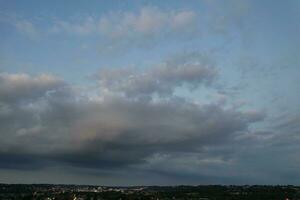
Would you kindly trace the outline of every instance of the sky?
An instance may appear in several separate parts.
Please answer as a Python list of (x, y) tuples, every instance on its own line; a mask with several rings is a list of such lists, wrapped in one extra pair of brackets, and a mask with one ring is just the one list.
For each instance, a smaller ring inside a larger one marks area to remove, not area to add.
[(76, 184), (117, 185), (250, 184), (300, 184), (300, 54), (300, 1), (294, 0), (281, 1), (265, 0), (201, 0), (181, 1), (177, 0), (155, 1), (134, 0), (94, 1), (77, 1), (0, 0), (0, 183), (53, 183)]

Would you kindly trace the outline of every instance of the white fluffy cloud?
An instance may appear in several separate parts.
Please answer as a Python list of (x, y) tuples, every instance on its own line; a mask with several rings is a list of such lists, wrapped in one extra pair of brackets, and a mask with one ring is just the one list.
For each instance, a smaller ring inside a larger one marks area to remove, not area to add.
[(156, 94), (160, 96), (168, 95), (172, 95), (175, 88), (184, 86), (188, 86), (190, 88), (196, 88), (200, 85), (210, 84), (217, 76), (217, 71), (215, 67), (206, 64), (198, 63), (183, 63), (175, 66), (173, 65), (171, 66), (167, 64), (155, 68), (147, 69), (149, 70), (140, 71), (133, 69), (103, 69), (95, 76), (99, 83), (102, 88), (114, 91), (124, 93), (128, 97), (133, 97), (146, 96)]

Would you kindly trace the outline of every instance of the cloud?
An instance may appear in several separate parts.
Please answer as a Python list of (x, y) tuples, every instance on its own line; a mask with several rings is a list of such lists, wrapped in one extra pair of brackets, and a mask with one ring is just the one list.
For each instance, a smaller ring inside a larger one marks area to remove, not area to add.
[[(211, 32), (224, 35), (231, 34), (230, 32), (234, 29), (240, 33), (247, 30), (249, 23), (250, 23), (249, 18), (247, 18), (253, 9), (253, 4), (256, 4), (252, 1), (244, 0), (238, 1), (240, 0), (231, 0), (224, 2), (220, 2), (213, 0), (205, 1), (206, 8), (209, 10), (208, 16), (209, 26)], [(241, 33), (244, 34), (246, 33)]]
[(162, 33), (176, 31), (182, 32), (185, 28), (190, 29), (195, 21), (196, 19), (196, 13), (190, 10), (186, 11), (164, 11), (154, 7), (144, 7), (137, 13), (129, 12), (118, 15), (113, 14), (108, 17), (103, 17), (100, 21), (100, 31), (106, 34), (110, 37), (124, 37), (134, 36), (135, 34), (147, 36), (159, 33)]
[[(7, 163), (1, 168), (42, 168), (46, 165), (56, 164), (84, 168), (107, 169), (120, 169), (146, 163), (147, 159), (158, 153), (191, 152), (200, 152), (206, 146), (223, 144), (235, 134), (247, 131), (249, 124), (256, 122), (251, 114), (235, 110), (223, 108), (219, 105), (210, 104), (200, 106), (188, 101), (179, 102), (174, 98), (146, 101), (124, 97), (117, 95), (108, 95), (102, 94), (101, 100), (90, 98), (79, 93), (55, 77), (48, 75), (32, 76), (24, 74), (2, 74), (1, 83), (0, 132), (3, 139), (0, 143), (1, 161)], [(176, 69), (167, 75), (165, 70), (160, 71), (154, 70), (155, 73), (159, 72), (160, 76), (170, 82), (184, 80), (189, 80), (198, 82), (199, 80), (190, 74), (185, 67), (183, 71)]]
[(34, 40), (40, 37), (41, 33), (41, 31), (39, 27), (33, 22), (32, 21), (14, 14), (3, 12), (1, 12), (0, 15), (0, 23), (8, 24), (9, 25), (13, 27), (19, 32)]
[[(96, 88), (101, 92), (95, 94), (97, 98), (87, 95), (86, 91), (78, 90), (56, 77), (49, 75), (7, 74), (3, 73), (1, 77), (0, 114), (0, 132), (1, 136), (0, 147), (0, 168), (4, 170), (8, 169), (23, 170), (44, 170), (57, 166), (74, 170), (69, 173), (83, 173), (106, 174), (115, 173), (124, 178), (129, 173), (133, 176), (151, 177), (150, 181), (160, 180), (167, 184), (184, 182), (189, 183), (218, 183), (229, 184), (236, 183), (241, 184), (280, 182), (285, 174), (289, 175), (288, 170), (297, 171), (298, 162), (296, 152), (298, 152), (298, 125), (299, 117), (293, 117), (283, 120), (268, 129), (258, 126), (266, 117), (266, 113), (255, 110), (241, 110), (236, 107), (229, 108), (219, 103), (196, 104), (188, 100), (178, 99), (174, 93), (163, 90), (158, 85), (146, 93), (139, 89), (129, 96), (119, 94), (127, 91), (126, 87), (118, 90), (114, 87), (105, 87), (109, 92), (102, 92), (103, 87)], [(192, 66), (193, 75), (197, 74), (196, 78), (190, 75), (190, 69), (185, 64), (178, 67), (170, 68), (159, 67), (137, 72), (122, 68), (107, 72), (103, 76), (114, 81), (119, 80), (118, 84), (125, 85), (122, 80), (132, 76), (136, 78), (140, 76), (159, 78), (162, 83), (169, 85), (171, 92), (181, 81), (190, 84), (204, 84), (208, 80), (213, 82), (215, 78), (203, 74), (201, 67), (194, 72)], [(155, 92), (168, 95), (146, 100), (134, 97), (147, 94), (151, 96)], [(265, 160), (272, 162), (273, 170), (266, 170), (271, 167)], [(291, 167), (285, 171), (286, 164)], [(134, 84), (143, 85), (139, 81)], [(116, 181), (117, 177), (111, 176)]]
[(87, 35), (95, 33), (97, 33), (98, 28), (97, 27), (97, 23), (93, 17), (88, 17), (85, 19), (80, 23), (72, 23), (68, 21), (58, 20), (55, 21), (53, 26), (50, 29), (50, 33), (57, 33), (55, 34), (66, 32), (64, 33), (70, 34)]
[(61, 86), (64, 85), (63, 81), (51, 75), (44, 74), (34, 77), (32, 77), (27, 74), (16, 74), (0, 73), (0, 101), (12, 101), (12, 102), (20, 100), (25, 100), (29, 98), (36, 98), (45, 95), (46, 92)]
[(55, 20), (53, 27), (49, 30), (54, 33), (60, 33), (65, 32), (71, 34), (87, 35), (94, 34), (101, 34), (109, 38), (121, 38), (145, 36), (150, 36), (154, 34), (176, 31), (182, 32), (186, 27), (187, 29), (191, 28), (196, 18), (196, 12), (189, 10), (176, 11), (170, 10), (162, 10), (156, 7), (143, 7), (136, 12), (133, 11), (129, 12), (113, 12), (105, 14), (98, 18), (96, 17), (89, 16), (84, 19), (80, 21), (71, 21)]
[[(296, 173), (300, 162), (297, 160), (299, 124), (299, 116), (283, 116), (271, 127), (261, 127), (261, 123), (268, 118), (268, 113), (252, 109), (242, 109), (238, 106), (228, 106), (222, 102), (226, 95), (213, 88), (218, 78), (218, 72), (215, 65), (199, 56), (189, 54), (171, 59), (165, 63), (144, 69), (126, 68), (103, 69), (94, 76), (95, 90), (80, 89), (55, 76), (47, 74), (37, 75), (0, 73), (0, 80), (0, 160), (0, 170), (46, 170), (53, 167), (72, 169), (69, 173), (76, 173), (113, 174), (117, 174), (124, 178), (129, 174), (144, 177), (147, 181), (150, 175), (152, 181), (163, 180), (166, 184), (183, 182), (190, 183), (218, 183), (227, 184), (276, 183), (283, 179), (286, 173), (290, 177), (289, 169)], [(217, 98), (217, 102), (194, 103), (193, 99), (179, 98), (174, 91), (178, 88), (189, 89), (192, 93), (196, 87), (200, 91), (208, 88)], [(270, 160), (273, 170), (265, 170), (271, 166), (265, 160)], [(112, 174), (113, 179), (118, 180)], [(291, 168), (286, 167), (283, 162)]]
[(32, 39), (36, 39), (40, 34), (38, 30), (35, 26), (34, 24), (27, 20), (23, 19), (24, 20), (19, 20), (14, 23), (14, 25), (18, 31), (23, 33), (30, 37)]
[(205, 63), (192, 62), (192, 63), (187, 62), (174, 65), (167, 64), (155, 68), (151, 68), (144, 71), (140, 71), (133, 69), (102, 69), (95, 77), (99, 82), (100, 86), (105, 89), (123, 93), (128, 97), (133, 97), (146, 96), (156, 94), (160, 96), (164, 96), (173, 95), (174, 89), (178, 87), (187, 86), (191, 89), (195, 89), (201, 85), (205, 85), (209, 84), (216, 78), (217, 74), (216, 68)]
[[(170, 183), (207, 183), (242, 184), (261, 183), (265, 184), (290, 183), (299, 183), (300, 160), (298, 155), (300, 138), (299, 95), (297, 83), (299, 73), (296, 53), (297, 36), (296, 19), (292, 4), (282, 4), (270, 9), (255, 2), (230, 0), (222, 3), (212, 0), (201, 2), (201, 13), (194, 9), (174, 9), (175, 5), (167, 5), (168, 8), (142, 7), (138, 9), (115, 11), (99, 14), (77, 15), (76, 20), (73, 15), (54, 20), (48, 16), (25, 18), (1, 13), (0, 21), (7, 33), (14, 29), (30, 37), (47, 36), (52, 45), (60, 44), (61, 40), (66, 41), (77, 40), (71, 45), (76, 55), (82, 53), (90, 58), (88, 62), (96, 64), (98, 58), (95, 53), (97, 47), (114, 57), (105, 58), (101, 63), (106, 63), (116, 58), (116, 50), (121, 50), (129, 54), (119, 57), (115, 64), (131, 62), (138, 56), (141, 63), (146, 65), (170, 52), (191, 51), (191, 53), (179, 54), (163, 63), (147, 67), (102, 68), (93, 78), (93, 87), (71, 85), (56, 76), (45, 74), (37, 75), (0, 73), (0, 174), (3, 169), (10, 173), (24, 170), (45, 172), (48, 167), (62, 168), (61, 176), (67, 172), (73, 175), (92, 173), (94, 180), (100, 176), (117, 177), (125, 183), (135, 175), (135, 181), (139, 182), (142, 178), (146, 182), (156, 176)], [(278, 8), (291, 11), (291, 15), (277, 18)], [(214, 58), (213, 62), (198, 53), (192, 52), (199, 50)], [(87, 47), (84, 52), (78, 52), (74, 46), (82, 44)], [(282, 53), (290, 55), (282, 57)], [(289, 35), (285, 41), (284, 35)], [(22, 38), (20, 42), (26, 45)]]

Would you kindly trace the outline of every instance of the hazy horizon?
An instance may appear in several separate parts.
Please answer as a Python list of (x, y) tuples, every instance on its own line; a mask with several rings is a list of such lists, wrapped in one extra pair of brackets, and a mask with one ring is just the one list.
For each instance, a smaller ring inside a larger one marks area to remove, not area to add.
[(193, 0), (189, 1), (171, 0), (162, 1), (128, 0), (105, 1), (101, 0), (77, 1), (0, 0), (0, 183), (40, 183), (106, 185), (236, 185), (300, 185), (300, 54), (300, 1), (244, 0)]

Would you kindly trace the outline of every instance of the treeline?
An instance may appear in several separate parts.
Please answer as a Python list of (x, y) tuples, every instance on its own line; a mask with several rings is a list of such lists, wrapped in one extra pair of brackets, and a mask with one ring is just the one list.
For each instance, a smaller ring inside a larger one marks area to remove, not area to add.
[[(300, 187), (288, 185), (289, 186), (267, 186), (259, 185), (247, 186), (249, 185), (241, 186), (223, 186), (219, 185), (197, 186), (171, 186), (161, 187), (157, 186), (141, 187), (142, 189), (138, 190), (139, 187), (126, 187), (121, 191), (112, 186), (110, 191), (79, 191), (81, 189), (92, 188), (97, 188), (98, 186), (61, 185), (14, 185), (0, 184), (0, 200), (47, 200), (51, 199), (68, 200), (78, 199), (89, 200), (138, 200), (167, 200), (171, 199), (186, 200), (283, 200), (287, 199), (292, 200), (300, 199)], [(72, 189), (79, 189), (78, 191), (74, 190)]]

